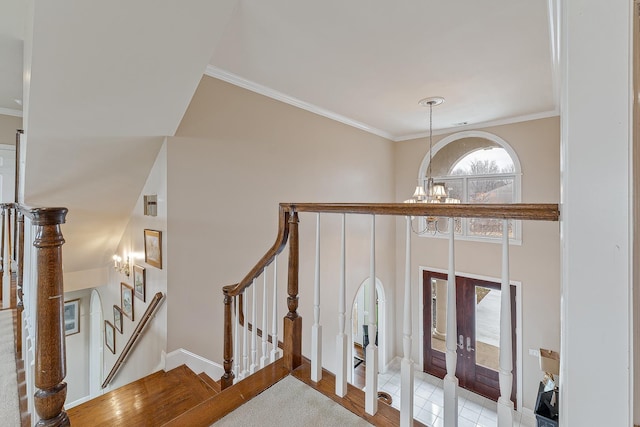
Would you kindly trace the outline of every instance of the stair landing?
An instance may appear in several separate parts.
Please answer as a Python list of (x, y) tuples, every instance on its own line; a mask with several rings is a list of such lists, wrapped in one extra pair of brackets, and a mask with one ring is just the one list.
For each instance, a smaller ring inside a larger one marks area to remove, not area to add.
[(98, 397), (68, 410), (67, 412), (72, 426), (156, 426), (161, 425), (218, 394), (210, 385), (184, 365), (167, 372), (160, 371)]

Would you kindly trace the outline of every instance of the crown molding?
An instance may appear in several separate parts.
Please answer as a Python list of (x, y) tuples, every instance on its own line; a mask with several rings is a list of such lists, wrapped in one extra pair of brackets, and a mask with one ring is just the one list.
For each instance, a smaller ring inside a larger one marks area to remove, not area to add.
[(23, 117), (23, 111), (14, 109), (4, 108), (0, 107), (0, 115), (5, 115), (17, 117)]
[[(433, 130), (433, 135), (441, 135), (466, 130), (474, 130), (497, 126), (506, 125), (558, 116), (560, 115), (558, 108), (550, 111), (519, 116), (480, 123), (475, 123), (462, 126), (457, 126), (435, 130)], [(420, 132), (422, 133), (412, 134), (394, 138), (393, 141), (396, 142), (428, 137), (430, 132)]]
[[(211, 65), (208, 65), (204, 74), (268, 97), (342, 123), (396, 142), (427, 137), (429, 133), (425, 132), (400, 136), (395, 136), (388, 132), (370, 126), (325, 109), (306, 102), (246, 79)], [(556, 108), (554, 110), (479, 123), (474, 123), (462, 126), (454, 126), (447, 128), (433, 130), (433, 135), (441, 135), (464, 130), (475, 130), (490, 127), (504, 125), (558, 116), (560, 111)]]
[(241, 77), (211, 65), (207, 65), (204, 75), (216, 78), (251, 91), (285, 103), (293, 106), (353, 127), (376, 135), (391, 140), (395, 140), (393, 135), (385, 131), (370, 126), (364, 123), (357, 121), (315, 105), (306, 102)]

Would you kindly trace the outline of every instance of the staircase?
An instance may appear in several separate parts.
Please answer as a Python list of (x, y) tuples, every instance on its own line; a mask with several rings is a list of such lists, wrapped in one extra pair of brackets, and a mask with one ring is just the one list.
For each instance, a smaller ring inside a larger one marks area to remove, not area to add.
[(68, 410), (68, 415), (72, 426), (117, 426), (121, 425), (150, 426), (164, 425), (177, 417), (220, 393), (220, 384), (203, 373), (198, 375), (184, 365), (167, 372), (160, 371), (117, 389), (85, 403)]
[[(399, 426), (400, 413), (389, 405), (381, 405), (377, 415), (368, 415), (365, 411), (364, 392), (349, 384), (348, 394), (342, 399), (334, 394), (336, 376), (325, 370), (321, 381), (313, 382), (310, 378), (311, 365), (306, 359), (300, 367), (290, 373), (285, 369), (283, 359), (279, 360), (258, 371), (253, 375), (221, 391), (220, 383), (212, 379), (204, 373), (196, 374), (184, 365), (167, 372), (160, 371), (66, 411), (72, 426), (122, 426), (127, 425), (176, 427), (180, 426), (201, 427), (209, 426), (235, 410), (290, 374), (298, 380), (323, 394), (361, 418), (376, 426)], [(265, 420), (255, 420), (255, 425), (265, 424)], [(415, 421), (413, 426), (424, 427), (421, 423)], [(332, 414), (326, 414), (326, 418), (331, 418)]]

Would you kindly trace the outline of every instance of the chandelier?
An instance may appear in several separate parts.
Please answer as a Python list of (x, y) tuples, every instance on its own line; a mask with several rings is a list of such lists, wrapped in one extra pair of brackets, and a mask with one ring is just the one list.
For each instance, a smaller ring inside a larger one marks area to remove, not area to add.
[(419, 105), (429, 107), (429, 159), (426, 184), (426, 192), (424, 184), (420, 178), (413, 195), (410, 199), (404, 201), (407, 203), (440, 203), (442, 199), (446, 199), (447, 195), (445, 187), (443, 183), (434, 183), (432, 175), (432, 155), (433, 147), (432, 140), (433, 132), (432, 119), (433, 107), (441, 104), (444, 102), (444, 98), (440, 97), (428, 97), (419, 101)]
[[(449, 198), (444, 183), (434, 181), (432, 174), (432, 168), (433, 146), (432, 142), (433, 130), (432, 118), (433, 114), (433, 107), (442, 104), (445, 98), (439, 97), (428, 97), (419, 101), (419, 105), (429, 108), (429, 160), (426, 181), (421, 178), (419, 178), (416, 188), (412, 197), (404, 201), (406, 203), (460, 203), (460, 199)], [(423, 229), (419, 231), (413, 230), (416, 234), (423, 234), (428, 231), (438, 231), (437, 226), (437, 217), (426, 217)]]

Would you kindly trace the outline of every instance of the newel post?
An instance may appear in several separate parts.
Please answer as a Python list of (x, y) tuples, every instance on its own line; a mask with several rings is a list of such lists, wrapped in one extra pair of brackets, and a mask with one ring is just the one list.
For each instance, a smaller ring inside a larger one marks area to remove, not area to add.
[(229, 296), (226, 289), (223, 292), (225, 293), (224, 300), (224, 336), (223, 361), (224, 373), (220, 381), (221, 383), (221, 389), (223, 390), (233, 385), (234, 375), (232, 369), (234, 357), (233, 350), (232, 325), (232, 318), (231, 320), (232, 311), (231, 306), (233, 301), (233, 297)]
[(37, 389), (34, 401), (36, 411), (40, 419), (35, 426), (47, 427), (70, 426), (70, 421), (63, 407), (66, 398), (67, 386), (63, 381), (66, 375), (66, 356), (64, 326), (64, 306), (62, 260), (62, 246), (64, 242), (60, 225), (65, 223), (67, 208), (42, 208), (31, 211), (33, 217), (32, 222), (36, 227), (34, 244), (36, 248), (37, 270), (37, 323), (35, 345), (35, 385)]
[(290, 214), (288, 223), (289, 231), (289, 255), (288, 278), (288, 296), (287, 300), (288, 312), (284, 319), (284, 362), (285, 368), (291, 371), (300, 366), (302, 362), (301, 344), (302, 332), (302, 318), (297, 314), (298, 302), (298, 286), (299, 256), (298, 213), (294, 211)]

